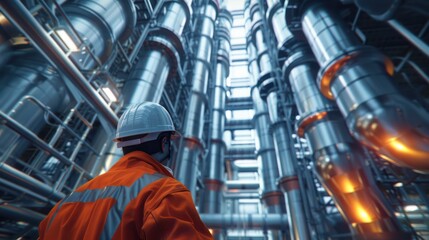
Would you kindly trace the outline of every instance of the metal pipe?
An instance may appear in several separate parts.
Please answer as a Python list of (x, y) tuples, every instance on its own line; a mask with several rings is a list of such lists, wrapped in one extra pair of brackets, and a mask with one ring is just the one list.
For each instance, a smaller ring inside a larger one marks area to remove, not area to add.
[(187, 186), (191, 191), (193, 196), (195, 197), (197, 173), (199, 169), (199, 162), (202, 158), (204, 150), (202, 139), (204, 120), (204, 114), (207, 102), (206, 95), (209, 75), (211, 66), (210, 62), (212, 46), (212, 40), (214, 33), (214, 24), (217, 17), (218, 11), (217, 3), (211, 0), (208, 5), (204, 6), (198, 26), (202, 30), (196, 36), (194, 41), (199, 44), (195, 53), (194, 60), (191, 95), (189, 99), (188, 109), (185, 116), (182, 144), (178, 154), (177, 178)]
[(209, 228), (232, 229), (242, 229), (244, 225), (248, 229), (262, 229), (281, 230), (285, 230), (288, 225), (287, 215), (283, 214), (199, 214), (202, 220)]
[(260, 198), (260, 194), (257, 192), (247, 192), (249, 191), (243, 192), (236, 192), (235, 190), (233, 191), (227, 191), (223, 193), (224, 200), (225, 199), (258, 199)]
[(28, 223), (32, 225), (38, 225), (45, 217), (45, 215), (39, 213), (28, 209), (15, 207), (11, 205), (4, 204), (0, 204), (0, 215), (7, 218), (12, 219), (19, 221), (23, 221)]
[[(262, 100), (261, 96), (264, 92), (259, 88), (253, 86), (251, 90), (251, 94), (254, 106), (255, 114), (253, 118), (260, 145), (257, 154), (258, 159), (261, 163), (263, 183), (262, 194), (261, 198), (266, 208), (268, 213), (284, 213), (284, 198), (276, 182), (279, 176), (278, 165), (274, 146), (274, 142), (270, 130), (267, 126), (271, 125), (266, 104)], [(271, 67), (270, 58), (268, 54), (268, 48), (265, 42), (262, 30), (263, 27), (261, 9), (260, 11), (259, 1), (249, 0), (245, 4), (245, 29), (247, 32), (247, 51), (249, 56), (248, 67), (250, 73), (249, 77), (255, 85), (259, 82), (259, 78), (268, 72)], [(282, 233), (278, 231), (272, 231), (269, 233), (271, 238), (282, 238)], [(256, 50), (258, 54), (256, 57)]]
[(236, 154), (227, 154), (225, 155), (225, 159), (230, 160), (241, 160), (256, 159), (256, 155), (255, 153), (251, 154), (238, 153)]
[(224, 175), (224, 156), (226, 148), (226, 145), (223, 139), (223, 135), (226, 127), (225, 121), (226, 79), (229, 74), (229, 70), (230, 34), (230, 30), (232, 26), (232, 15), (224, 8), (220, 10), (218, 18), (217, 34), (219, 39), (218, 46), (216, 70), (216, 76), (213, 93), (212, 104), (213, 108), (212, 109), (212, 129), (210, 137), (210, 146), (207, 159), (208, 165), (205, 169), (204, 180), (205, 190), (204, 188), (201, 197), (200, 212), (205, 213), (220, 213), (222, 210), (223, 201), (222, 194)]
[(167, 1), (164, 3), (166, 11), (159, 16), (157, 20), (158, 24), (151, 29), (149, 36), (144, 43), (142, 51), (142, 57), (132, 69), (130, 74), (124, 85), (122, 92), (124, 100), (124, 105), (123, 109), (127, 108), (131, 105), (144, 101), (159, 102), (161, 98), (167, 79), (172, 79), (176, 78), (178, 70), (185, 60), (184, 53), (184, 49), (181, 36), (190, 19), (191, 14), (190, 5), (192, 1), (179, 0), (177, 1)]
[(74, 167), (78, 172), (83, 172), (88, 179), (92, 179), (92, 176), (90, 175), (83, 169), (78, 165), (76, 163), (72, 162), (62, 154), (39, 138), (36, 135), (1, 111), (0, 112), (0, 119), (2, 119), (3, 123), (10, 128), (18, 133), (37, 147), (49, 153), (65, 165)]
[[(286, 126), (287, 122), (283, 120), (278, 111), (279, 106), (276, 85), (276, 65), (272, 61), (267, 46), (269, 46), (269, 40), (264, 35), (262, 24), (258, 24), (259, 17), (258, 11), (254, 10), (252, 16), (252, 28), (253, 33), (252, 38), (255, 47), (257, 45), (259, 67), (261, 72), (257, 78), (257, 84), (262, 97), (266, 101), (268, 106), (267, 113), (269, 113), (269, 124), (274, 137), (273, 146), (278, 159), (278, 166), (276, 163), (276, 179), (280, 178), (279, 184), (283, 191), (287, 205), (285, 205), (288, 215), (291, 229), (290, 233), (292, 239), (309, 239), (306, 219), (296, 172), (296, 158), (292, 144), (291, 133)], [(292, 38), (290, 33), (286, 26), (283, 9), (278, 1), (270, 1), (268, 14), (268, 18), (278, 39), (278, 48), (282, 47)], [(255, 58), (255, 50), (250, 46), (248, 46), (248, 53), (251, 58)]]
[[(66, 88), (57, 74), (53, 72), (51, 66), (46, 62), (42, 56), (33, 51), (15, 52), (15, 55), (10, 62), (1, 69), (0, 78), (0, 84), (2, 87), (0, 91), (0, 101), (2, 104), (0, 110), (12, 117), (18, 122), (33, 132), (37, 133), (47, 124), (44, 118), (46, 111), (29, 101), (29, 97), (35, 98), (44, 105), (49, 106), (51, 111), (62, 113), (70, 101), (70, 99), (67, 94)], [(0, 132), (0, 151), (3, 153), (0, 159), (9, 162), (15, 158), (20, 158), (22, 154), (28, 146), (29, 142), (21, 141), (21, 137), (15, 132), (3, 126)]]
[(235, 189), (255, 189), (255, 190), (260, 188), (260, 183), (257, 181), (239, 180), (227, 180), (225, 184), (228, 190)]
[(247, 145), (241, 144), (243, 145), (238, 145), (236, 146), (234, 145), (229, 148), (228, 149), (226, 154), (229, 155), (238, 155), (242, 154), (246, 155), (251, 154), (255, 154), (256, 150), (255, 146), (252, 144)]
[(239, 97), (241, 98), (236, 97), (232, 98), (228, 97), (226, 99), (226, 105), (225, 109), (228, 110), (245, 110), (250, 109), (253, 107), (253, 103), (251, 97)]
[[(94, 69), (98, 63), (102, 64), (116, 55), (115, 50), (115, 43), (120, 42), (124, 42), (132, 33), (136, 24), (136, 20), (137, 16), (134, 4), (131, 0), (118, 1), (116, 0), (106, 0), (102, 1), (92, 0), (80, 0), (76, 1), (67, 1), (61, 8), (57, 3), (57, 10), (61, 15), (60, 20), (60, 24), (73, 30), (80, 42), (85, 39), (84, 43), (87, 48), (79, 54), (72, 54), (70, 55), (73, 60), (81, 69), (90, 70)], [(90, 54), (85, 53), (90, 52)]]
[(286, 61), (283, 69), (285, 78), (289, 80), (295, 95), (298, 111), (302, 117), (298, 123), (298, 133), (301, 137), (305, 136), (313, 152), (316, 172), (322, 184), (335, 201), (336, 205), (356, 236), (360, 239), (391, 239), (398, 236), (402, 239), (407, 239), (394, 215), (393, 210), (377, 187), (368, 167), (364, 163), (366, 156), (357, 142), (350, 136), (341, 116), (335, 108), (334, 103), (324, 98), (318, 90), (315, 81), (317, 70), (317, 65), (309, 50), (303, 48), (290, 55)]
[(9, 20), (15, 24), (34, 44), (37, 49), (47, 58), (49, 62), (59, 70), (66, 77), (65, 81), (70, 82), (86, 100), (100, 115), (106, 124), (106, 127), (112, 129), (116, 127), (119, 118), (116, 115), (80, 72), (74, 65), (70, 59), (66, 57), (63, 51), (45, 31), (41, 25), (36, 20), (20, 1), (16, 0), (12, 0), (10, 1), (0, 1), (0, 7)]
[(323, 4), (316, 4), (309, 7), (304, 13), (302, 20), (303, 30), (321, 68), (318, 79), (319, 87), (324, 95), (331, 99), (335, 99), (342, 114), (346, 119), (349, 130), (360, 142), (377, 152), (379, 156), (401, 167), (407, 167), (416, 171), (429, 172), (429, 130), (428, 125), (429, 114), (420, 106), (406, 99), (393, 85), (391, 79), (394, 69), (392, 62), (380, 54), (377, 50), (367, 46), (362, 46), (358, 40), (336, 13)]
[(427, 44), (412, 32), (409, 30), (404, 26), (397, 21), (398, 20), (391, 20), (387, 21), (388, 24), (399, 33), (412, 44), (424, 54), (429, 57), (429, 45)]
[(239, 119), (241, 120), (233, 119), (229, 119), (231, 120), (227, 120), (225, 124), (225, 131), (232, 130), (243, 130), (252, 129), (254, 128), (252, 119)]
[[(1, 52), (0, 61), (0, 69), (7, 61), (8, 63), (9, 57), (10, 59), (11, 53), (10, 44), (4, 36), (0, 34), (0, 54)], [(0, 15), (0, 22), (2, 17)]]

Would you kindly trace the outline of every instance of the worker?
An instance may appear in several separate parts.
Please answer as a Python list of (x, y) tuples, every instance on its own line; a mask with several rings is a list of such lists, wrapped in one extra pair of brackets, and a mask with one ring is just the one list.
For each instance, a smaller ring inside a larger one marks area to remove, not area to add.
[(166, 239), (213, 239), (208, 229), (201, 220), (195, 207), (189, 190), (181, 183), (173, 178), (171, 171), (164, 165), (170, 157), (171, 137), (176, 133), (170, 114), (160, 104), (145, 102), (130, 107), (121, 117), (117, 128), (115, 141), (118, 147), (122, 148), (124, 155), (110, 170), (86, 183), (55, 205), (48, 215), (39, 225), (39, 231), (40, 239), (85, 239), (149, 239), (153, 240)]

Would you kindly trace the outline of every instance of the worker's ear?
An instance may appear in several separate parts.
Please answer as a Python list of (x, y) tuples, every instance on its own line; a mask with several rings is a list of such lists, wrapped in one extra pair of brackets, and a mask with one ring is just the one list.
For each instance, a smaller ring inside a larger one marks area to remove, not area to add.
[(170, 142), (168, 137), (166, 136), (164, 136), (162, 140), (161, 150), (164, 154), (164, 152), (169, 150), (170, 148)]

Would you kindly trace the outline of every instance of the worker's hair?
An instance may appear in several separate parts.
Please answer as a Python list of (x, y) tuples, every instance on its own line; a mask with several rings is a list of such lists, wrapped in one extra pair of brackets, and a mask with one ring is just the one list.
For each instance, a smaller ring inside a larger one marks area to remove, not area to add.
[[(161, 132), (157, 138), (157, 139), (136, 145), (129, 146), (123, 147), (123, 151), (124, 155), (134, 151), (142, 151), (150, 155), (157, 153), (162, 151), (163, 139), (166, 137), (169, 142), (172, 134), (171, 132)], [(143, 137), (144, 135), (140, 136), (138, 137)]]

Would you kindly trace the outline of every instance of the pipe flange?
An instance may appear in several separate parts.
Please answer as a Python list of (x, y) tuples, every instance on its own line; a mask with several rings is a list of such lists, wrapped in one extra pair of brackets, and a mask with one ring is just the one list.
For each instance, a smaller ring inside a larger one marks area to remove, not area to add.
[(233, 21), (233, 17), (232, 15), (227, 9), (223, 8), (219, 11), (219, 14), (218, 19), (221, 20), (221, 18), (225, 18), (230, 24), (232, 27)]
[(222, 191), (224, 185), (224, 181), (222, 181), (218, 179), (205, 179), (203, 180), (205, 188), (208, 190), (217, 192)]
[[(74, 16), (78, 18), (82, 18), (93, 24), (94, 28), (98, 30), (98, 31), (102, 36), (104, 43), (105, 41), (105, 46), (101, 54), (98, 58), (101, 62), (105, 62), (112, 54), (114, 48), (113, 44), (114, 44), (116, 40), (111, 27), (99, 13), (88, 7), (78, 2), (76, 3), (66, 4), (63, 8), (66, 13), (71, 16)], [(89, 46), (90, 49), (94, 48), (94, 46)], [(79, 28), (75, 31), (79, 32)], [(87, 36), (80, 36), (84, 38)], [(82, 35), (82, 33), (78, 34)]]
[(331, 84), (337, 73), (341, 71), (349, 62), (355, 59), (360, 58), (358, 59), (364, 58), (370, 61), (377, 62), (381, 62), (385, 67), (388, 75), (393, 76), (394, 72), (394, 65), (392, 61), (376, 49), (374, 47), (366, 46), (354, 46), (347, 49), (331, 59), (326, 65), (321, 67), (318, 74), (317, 80), (319, 88), (323, 95), (329, 99), (333, 101), (334, 97), (331, 91)]
[(205, 149), (205, 145), (203, 141), (197, 137), (193, 136), (185, 136), (182, 138), (186, 141), (191, 142), (191, 144), (187, 144), (186, 146), (195, 146), (192, 148), (199, 148), (201, 153), (203, 153)]
[(277, 90), (275, 74), (273, 71), (268, 71), (270, 72), (261, 73), (260, 76), (257, 81), (257, 86), (262, 100), (266, 101), (267, 97), (269, 94), (270, 93)]
[(338, 109), (337, 108), (332, 106), (333, 107), (325, 107), (321, 109), (317, 109), (301, 117), (301, 119), (297, 121), (296, 126), (297, 124), (297, 132), (298, 136), (302, 138), (309, 127), (313, 125), (318, 122), (323, 120), (333, 113), (338, 113)]
[(297, 175), (294, 175), (290, 176), (285, 176), (281, 177), (278, 181), (278, 184), (283, 191), (286, 192), (293, 191), (291, 190), (296, 190), (300, 189), (300, 187), (299, 180)]
[(261, 197), (262, 201), (268, 206), (277, 206), (282, 204), (283, 202), (284, 196), (282, 192), (278, 191), (267, 191), (269, 192), (264, 192)]
[(283, 79), (288, 79), (290, 72), (296, 67), (300, 65), (306, 64), (310, 64), (315, 66), (317, 69), (319, 65), (308, 47), (303, 48), (305, 49), (300, 49), (292, 53), (291, 54), (284, 63), (282, 70), (283, 74)]
[[(149, 39), (154, 38), (154, 39), (158, 37), (158, 39), (164, 39), (166, 40), (161, 42), (168, 42), (168, 46), (168, 47), (172, 48), (169, 50), (172, 51), (174, 56), (177, 56), (177, 63), (178, 65), (184, 62), (185, 60), (185, 54), (184, 47), (179, 36), (177, 36), (173, 30), (160, 26), (153, 28), (149, 33), (149, 34), (154, 37), (149, 37)], [(167, 45), (167, 44), (164, 43), (164, 45)]]
[(157, 48), (168, 56), (168, 60), (170, 64), (170, 66), (176, 66), (170, 68), (169, 77), (169, 78), (175, 74), (176, 74), (177, 68), (179, 66), (180, 58), (176, 51), (175, 50), (174, 46), (169, 43), (169, 42), (162, 38), (160, 37), (154, 36), (147, 39), (144, 43), (144, 47), (142, 48), (150, 49)]

